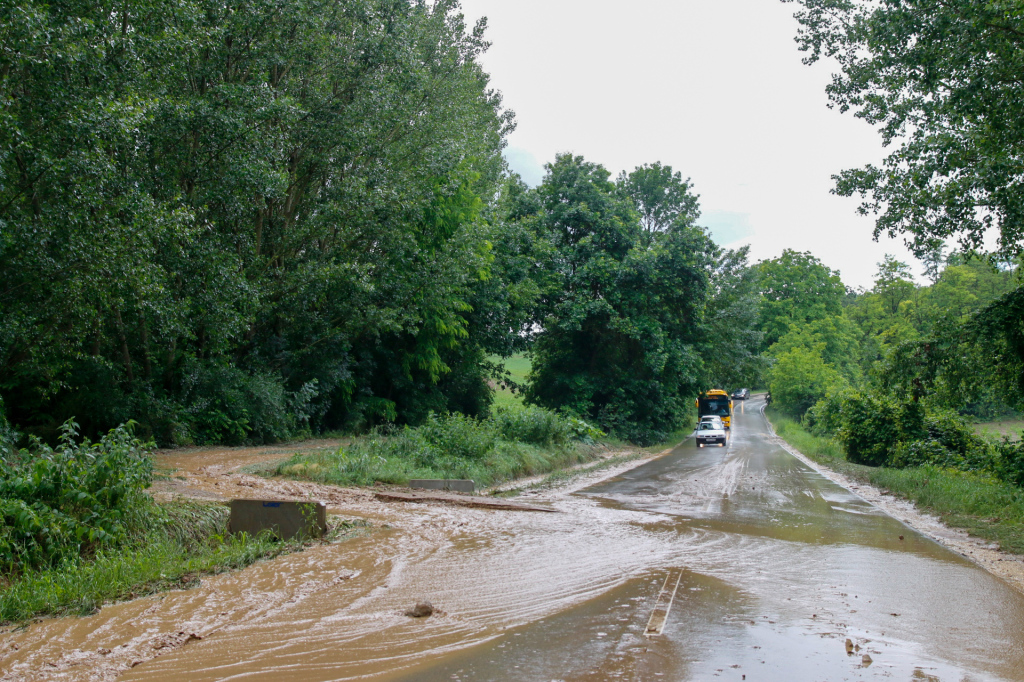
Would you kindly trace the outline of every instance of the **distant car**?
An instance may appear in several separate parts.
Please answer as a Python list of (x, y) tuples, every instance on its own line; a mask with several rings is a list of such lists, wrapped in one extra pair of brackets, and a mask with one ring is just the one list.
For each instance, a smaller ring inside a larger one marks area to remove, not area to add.
[(698, 424), (698, 428), (701, 423), (708, 422), (715, 424), (717, 428), (725, 430), (724, 422), (723, 422), (722, 418), (716, 415), (705, 415), (700, 418)]
[(702, 447), (709, 444), (718, 444), (724, 447), (727, 441), (726, 432), (719, 422), (717, 425), (714, 421), (702, 421), (698, 426), (695, 437), (698, 447)]
[(747, 388), (740, 388), (733, 393), (731, 397), (735, 400), (745, 400), (749, 398), (750, 394), (750, 390)]

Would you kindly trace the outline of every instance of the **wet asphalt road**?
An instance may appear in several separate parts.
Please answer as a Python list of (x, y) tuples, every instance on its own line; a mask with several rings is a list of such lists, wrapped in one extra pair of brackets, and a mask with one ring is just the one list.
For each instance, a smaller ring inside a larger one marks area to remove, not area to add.
[[(728, 447), (697, 448), (691, 438), (670, 454), (577, 494), (611, 513), (597, 522), (628, 525), (660, 546), (653, 552), (646, 543), (620, 542), (606, 532), (594, 532), (594, 546), (578, 560), (586, 561), (621, 552), (647, 552), (650, 562), (606, 591), (546, 619), (511, 629), (495, 639), (397, 679), (525, 680), (856, 680), (860, 679), (945, 680), (1024, 679), (1024, 598), (1008, 585), (818, 474), (785, 451), (770, 434), (756, 399), (739, 405)], [(678, 586), (661, 635), (645, 635), (651, 612), (666, 605), (657, 601), (666, 577)]]

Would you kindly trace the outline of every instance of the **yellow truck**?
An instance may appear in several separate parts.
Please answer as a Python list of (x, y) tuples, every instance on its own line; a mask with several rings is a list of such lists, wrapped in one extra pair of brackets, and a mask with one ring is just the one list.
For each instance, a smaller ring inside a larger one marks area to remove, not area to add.
[(719, 389), (712, 389), (700, 394), (699, 395), (696, 402), (699, 422), (701, 417), (708, 416), (716, 416), (720, 417), (726, 430), (731, 429), (731, 419), (733, 407), (732, 399), (726, 391)]

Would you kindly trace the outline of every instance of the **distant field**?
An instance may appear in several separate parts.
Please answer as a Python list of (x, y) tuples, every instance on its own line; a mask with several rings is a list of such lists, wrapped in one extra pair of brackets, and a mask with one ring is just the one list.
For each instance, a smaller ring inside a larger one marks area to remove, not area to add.
[(1024, 420), (1020, 419), (1008, 419), (988, 422), (983, 422), (974, 424), (974, 428), (977, 433), (1001, 436), (1008, 436), (1014, 439), (1020, 439), (1024, 430)]
[[(516, 354), (508, 358), (503, 359), (493, 355), (489, 360), (502, 362), (511, 375), (512, 380), (518, 384), (525, 384), (525, 378), (531, 367), (529, 359), (523, 354)], [(494, 405), (497, 407), (523, 404), (521, 394), (515, 394), (500, 386), (496, 389)]]

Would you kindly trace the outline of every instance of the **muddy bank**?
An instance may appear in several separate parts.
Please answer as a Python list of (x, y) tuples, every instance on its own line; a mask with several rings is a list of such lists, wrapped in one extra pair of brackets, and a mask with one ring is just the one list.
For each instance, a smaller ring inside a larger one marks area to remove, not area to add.
[[(279, 460), (297, 450), (295, 446), (268, 448), (208, 448), (157, 452), (158, 467), (175, 472), (153, 487), (154, 496), (228, 500), (239, 496), (323, 501), (331, 514), (367, 520), (375, 527), (368, 537), (322, 546), (259, 563), (233, 573), (202, 578), (200, 586), (106, 606), (98, 614), (83, 618), (44, 619), (20, 631), (12, 628), (0, 634), (0, 680), (216, 679), (233, 674), (300, 680), (357, 677), (387, 669), (401, 669), (500, 634), (509, 623), (526, 623), (530, 616), (503, 613), (467, 619), (464, 615), (478, 590), (455, 586), (444, 577), (450, 568), (430, 568), (431, 578), (410, 578), (422, 564), (458, 565), (464, 549), (484, 546), (521, 529), (523, 512), (453, 506), (442, 501), (413, 503), (379, 500), (374, 489), (344, 488), (307, 482), (268, 479), (236, 471), (242, 467)], [(404, 613), (422, 597), (431, 600), (437, 608), (434, 614), (415, 625)], [(641, 465), (643, 458), (578, 478), (573, 487)], [(567, 497), (569, 490), (547, 490), (542, 503), (548, 512)], [(530, 506), (536, 495), (526, 494), (509, 501), (491, 498), (499, 506)], [(511, 607), (512, 613), (536, 608), (525, 595)], [(337, 443), (319, 441), (301, 449), (335, 448)], [(493, 570), (469, 578), (470, 585), (492, 578)], [(251, 649), (252, 638), (262, 643), (257, 652)], [(288, 672), (298, 661), (302, 672)]]

